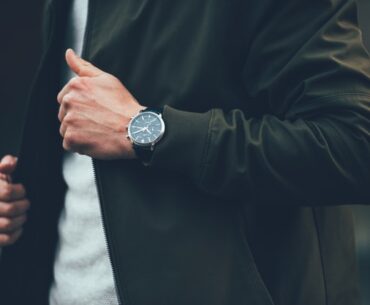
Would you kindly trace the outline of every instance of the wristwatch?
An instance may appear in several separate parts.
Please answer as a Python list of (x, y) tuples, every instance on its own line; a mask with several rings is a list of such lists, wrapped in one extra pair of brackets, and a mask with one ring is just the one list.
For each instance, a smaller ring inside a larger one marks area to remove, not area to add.
[(145, 108), (139, 112), (136, 116), (132, 117), (127, 128), (128, 132), (127, 138), (132, 142), (133, 148), (135, 152), (139, 159), (145, 163), (149, 162), (153, 152), (156, 144), (160, 141), (164, 134), (165, 130), (165, 124), (162, 117), (163, 108)]

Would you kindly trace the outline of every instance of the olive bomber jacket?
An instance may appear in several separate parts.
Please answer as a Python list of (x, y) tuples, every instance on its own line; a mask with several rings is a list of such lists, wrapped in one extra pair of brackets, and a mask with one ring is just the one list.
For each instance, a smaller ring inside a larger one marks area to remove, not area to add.
[[(84, 56), (102, 69), (118, 77), (142, 104), (148, 106), (164, 106), (165, 136), (157, 146), (148, 167), (137, 160), (94, 161), (108, 245), (120, 302), (125, 305), (241, 305), (358, 305), (358, 298), (351, 212), (343, 204), (366, 204), (370, 202), (370, 60), (361, 42), (354, 1), (346, 0), (190, 0), (186, 1), (172, 0), (90, 0), (90, 4)], [(60, 173), (62, 148), (58, 130), (56, 95), (60, 87), (58, 75), (63, 52), (61, 48), (68, 1), (55, 0), (47, 2), (45, 20), (45, 53), (30, 97), (17, 179), (26, 185), (32, 206), (22, 239), (16, 245), (5, 249), (0, 266), (0, 304), (45, 304), (52, 277), (53, 256), (57, 239), (57, 223), (65, 189)]]

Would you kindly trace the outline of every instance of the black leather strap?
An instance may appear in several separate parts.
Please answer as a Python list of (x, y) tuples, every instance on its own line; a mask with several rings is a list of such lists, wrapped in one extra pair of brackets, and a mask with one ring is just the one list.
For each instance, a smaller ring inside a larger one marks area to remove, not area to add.
[(135, 150), (136, 155), (142, 162), (147, 163), (149, 162), (152, 156), (153, 152), (150, 148), (151, 147), (141, 147), (137, 145), (133, 144), (134, 152)]
[(158, 114), (162, 114), (163, 112), (163, 107), (148, 107), (144, 109), (139, 112), (153, 112)]

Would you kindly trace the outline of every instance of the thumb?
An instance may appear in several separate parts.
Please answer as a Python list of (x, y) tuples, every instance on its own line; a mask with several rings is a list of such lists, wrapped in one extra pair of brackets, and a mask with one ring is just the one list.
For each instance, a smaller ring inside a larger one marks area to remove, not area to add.
[(1, 159), (0, 164), (0, 173), (8, 175), (12, 174), (15, 170), (17, 165), (18, 160), (16, 157), (9, 155), (7, 155)]
[(100, 75), (104, 72), (93, 65), (89, 62), (76, 55), (76, 53), (71, 49), (67, 49), (65, 57), (66, 57), (66, 61), (71, 70), (79, 76), (82, 77), (95, 77)]

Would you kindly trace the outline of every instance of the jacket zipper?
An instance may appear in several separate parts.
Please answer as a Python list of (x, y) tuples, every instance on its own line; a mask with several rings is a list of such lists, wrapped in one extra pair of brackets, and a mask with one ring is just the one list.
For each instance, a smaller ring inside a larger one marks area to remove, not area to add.
[(101, 209), (101, 217), (102, 219), (105, 243), (108, 250), (110, 264), (112, 269), (114, 283), (118, 301), (120, 305), (127, 304), (126, 302), (123, 302), (123, 298), (118, 285), (117, 284), (117, 272), (114, 264), (113, 263), (113, 252), (111, 248), (111, 243), (109, 239), (110, 234), (109, 236), (108, 228), (106, 224), (106, 214), (104, 206), (104, 202), (100, 185), (98, 178), (96, 160), (92, 159), (93, 166), (94, 178), (98, 193)]
[[(114, 259), (113, 252), (111, 246), (111, 242), (109, 238), (109, 234), (106, 219), (106, 214), (104, 200), (98, 177), (96, 160), (92, 158), (94, 178), (95, 183), (97, 190), (98, 195), (101, 209), (101, 215), (103, 227), (105, 243), (108, 250), (109, 261), (112, 269), (114, 283), (117, 296), (119, 304), (122, 305), (127, 302), (123, 302), (123, 297), (117, 284), (118, 280), (116, 268), (114, 264)], [(87, 44), (89, 40), (91, 17), (93, 4), (93, 0), (88, 0), (88, 13), (86, 27), (84, 37), (83, 45), (83, 49), (81, 53), (81, 57), (85, 57), (87, 52)]]

